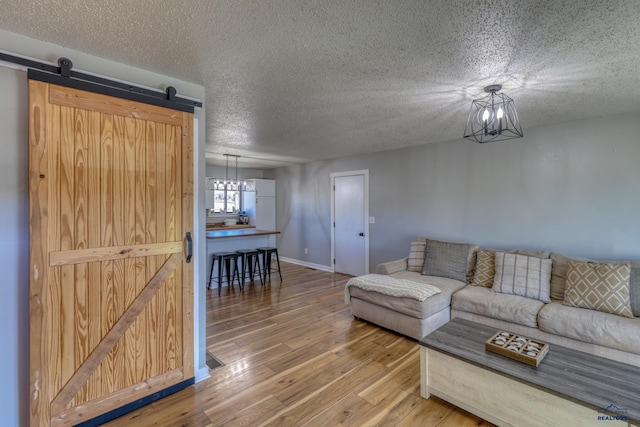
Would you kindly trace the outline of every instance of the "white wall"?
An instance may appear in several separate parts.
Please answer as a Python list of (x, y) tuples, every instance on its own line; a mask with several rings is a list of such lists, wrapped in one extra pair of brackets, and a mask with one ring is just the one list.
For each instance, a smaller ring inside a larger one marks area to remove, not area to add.
[[(28, 348), (28, 223), (28, 98), (26, 72), (4, 67), (13, 65), (0, 63), (0, 91), (2, 98), (0, 105), (0, 237), (0, 270), (2, 274), (2, 297), (0, 301), (0, 341), (6, 349), (0, 353), (0, 418), (2, 426), (22, 426), (28, 424), (29, 387)], [(176, 87), (179, 95), (205, 100), (204, 87), (146, 71), (0, 30), (0, 50), (55, 63), (59, 57), (68, 57), (73, 61), (75, 69), (91, 72), (162, 90), (168, 85)], [(209, 374), (205, 364), (205, 299), (198, 296), (205, 292), (206, 243), (204, 229), (205, 220), (204, 199), (205, 158), (204, 153), (205, 129), (204, 108), (195, 112), (198, 123), (199, 142), (194, 148), (196, 161), (194, 167), (196, 230), (194, 235), (196, 294), (196, 374), (198, 379)]]
[[(640, 259), (640, 118), (640, 112), (566, 123), (525, 130), (525, 138), (482, 144), (459, 140), (288, 167), (265, 171), (267, 177), (275, 178), (277, 187), (277, 226), (281, 233), (278, 243), (281, 256), (330, 267), (331, 242), (330, 213), (330, 173), (366, 169), (370, 170), (370, 213), (377, 221), (370, 226), (370, 268), (374, 270), (378, 263), (406, 256), (411, 241), (419, 235), (474, 242), (486, 247), (547, 249), (579, 256), (618, 259)], [(307, 256), (304, 247), (310, 248)]]

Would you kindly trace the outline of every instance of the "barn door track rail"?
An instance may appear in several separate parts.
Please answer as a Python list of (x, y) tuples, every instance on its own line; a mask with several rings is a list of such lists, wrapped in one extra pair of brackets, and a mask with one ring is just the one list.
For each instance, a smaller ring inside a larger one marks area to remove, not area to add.
[(186, 112), (193, 113), (194, 108), (201, 108), (203, 103), (176, 96), (177, 91), (173, 86), (166, 87), (166, 92), (157, 91), (73, 70), (73, 64), (70, 59), (62, 57), (58, 59), (58, 67), (45, 63), (9, 54), (4, 52), (0, 52), (0, 60), (28, 67), (28, 78), (31, 79), (101, 94), (130, 100)]

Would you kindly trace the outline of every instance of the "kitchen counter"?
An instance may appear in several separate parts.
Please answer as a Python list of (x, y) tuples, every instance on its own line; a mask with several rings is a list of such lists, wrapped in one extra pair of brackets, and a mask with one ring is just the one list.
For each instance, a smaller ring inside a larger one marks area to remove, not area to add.
[(227, 229), (220, 229), (222, 228), (211, 231), (207, 231), (206, 235), (207, 239), (219, 239), (247, 237), (261, 236), (265, 236), (279, 234), (281, 233), (278, 231), (274, 231), (251, 228)]
[(210, 230), (206, 231), (208, 259), (207, 273), (211, 274), (212, 253), (226, 251), (231, 252), (243, 249), (254, 249), (260, 247), (276, 246), (276, 236), (281, 232), (252, 228), (237, 228), (235, 229), (222, 229)]
[(207, 223), (206, 226), (206, 230), (208, 231), (221, 230), (242, 229), (255, 228), (255, 226), (247, 224), (224, 225), (224, 223)]

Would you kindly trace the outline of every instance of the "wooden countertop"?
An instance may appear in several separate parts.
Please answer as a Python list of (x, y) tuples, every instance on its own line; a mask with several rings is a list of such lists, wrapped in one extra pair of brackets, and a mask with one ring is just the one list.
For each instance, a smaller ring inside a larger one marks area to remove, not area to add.
[(281, 234), (277, 231), (264, 230), (252, 228), (245, 228), (243, 229), (235, 229), (221, 230), (207, 231), (206, 234), (207, 239), (221, 239), (228, 238), (245, 237), (249, 237), (266, 235)]
[(242, 229), (255, 228), (255, 226), (247, 224), (224, 225), (224, 223), (207, 223), (206, 226), (206, 230), (208, 231), (221, 230)]

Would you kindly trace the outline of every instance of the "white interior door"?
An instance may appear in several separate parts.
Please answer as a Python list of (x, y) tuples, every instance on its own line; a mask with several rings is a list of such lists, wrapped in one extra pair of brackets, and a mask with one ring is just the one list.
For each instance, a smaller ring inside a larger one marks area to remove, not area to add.
[(334, 187), (333, 211), (334, 215), (334, 271), (357, 276), (368, 273), (368, 223), (367, 219), (368, 213), (368, 174), (361, 172), (355, 172), (350, 175), (338, 174), (332, 175)]

